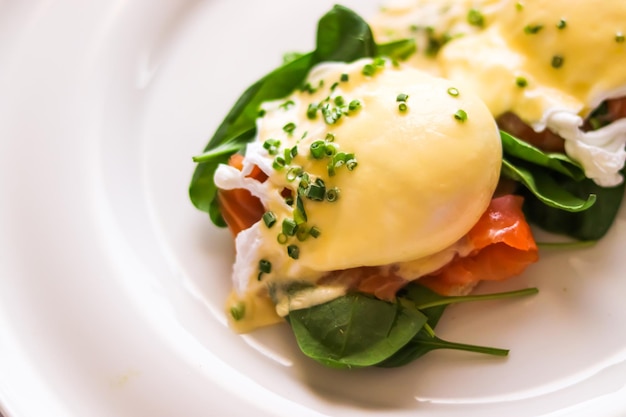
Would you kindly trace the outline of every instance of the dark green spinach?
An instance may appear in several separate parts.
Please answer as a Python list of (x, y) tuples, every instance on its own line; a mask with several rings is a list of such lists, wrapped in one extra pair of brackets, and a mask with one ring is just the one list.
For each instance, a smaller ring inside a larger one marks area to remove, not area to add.
[(595, 241), (601, 239), (610, 229), (619, 211), (624, 195), (626, 183), (623, 183), (615, 187), (601, 187), (588, 178), (580, 182), (560, 177), (553, 179), (555, 185), (572, 194), (583, 198), (587, 195), (596, 195), (595, 204), (588, 209), (580, 212), (568, 212), (546, 206), (543, 202), (531, 193), (525, 195), (524, 211), (527, 218), (530, 222), (549, 232), (564, 235), (584, 241)]
[(403, 365), (435, 349), (454, 349), (501, 356), (507, 355), (507, 350), (445, 341), (437, 337), (433, 331), (447, 306), (454, 303), (497, 299), (535, 294), (537, 290), (533, 288), (524, 290), (495, 294), (448, 297), (442, 296), (416, 283), (411, 283), (399, 295), (395, 303), (380, 300), (361, 293), (351, 293), (328, 302), (308, 308), (290, 311), (288, 319), (300, 348), (304, 354), (327, 366), (338, 368), (346, 368), (370, 366), (392, 367)]

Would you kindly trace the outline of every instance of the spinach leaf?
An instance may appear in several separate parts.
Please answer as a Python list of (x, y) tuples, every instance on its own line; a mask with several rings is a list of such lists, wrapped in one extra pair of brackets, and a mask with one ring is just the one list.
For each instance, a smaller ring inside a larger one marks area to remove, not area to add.
[(206, 147), (204, 153), (194, 158), (198, 163), (193, 175), (189, 190), (190, 199), (198, 209), (211, 213), (213, 217), (219, 217), (219, 213), (215, 213), (212, 209), (216, 207), (213, 201), (217, 193), (217, 189), (213, 181), (213, 175), (219, 164), (227, 162), (230, 155), (244, 149), (246, 144), (254, 139), (256, 131), (255, 123), (261, 103), (268, 100), (278, 99), (287, 95), (298, 85), (302, 83), (313, 64), (312, 54), (306, 54), (276, 69), (249, 87), (237, 101), (216, 131)]
[(503, 131), (500, 131), (501, 140), (503, 148), (503, 154), (510, 158), (512, 157), (529, 162), (535, 165), (541, 166), (558, 172), (576, 180), (583, 180), (585, 176), (583, 169), (579, 164), (564, 154), (560, 153), (547, 153), (534, 146)]
[(313, 54), (315, 62), (333, 61), (350, 62), (365, 57), (372, 57), (377, 55), (377, 47), (371, 29), (365, 20), (349, 9), (343, 6), (336, 5), (319, 21), (317, 33), (316, 48)]
[[(538, 291), (535, 287), (522, 290), (491, 294), (460, 296), (442, 296), (417, 283), (410, 283), (401, 295), (411, 300), (421, 312), (428, 317), (427, 325), (434, 329), (447, 306), (451, 304), (463, 302), (491, 300), (536, 294)], [(390, 357), (376, 365), (380, 367), (396, 367), (404, 365), (419, 358), (430, 351), (437, 349), (445, 349), (460, 350), (499, 356), (504, 356), (508, 355), (508, 350), (460, 343), (450, 342), (439, 338), (427, 330), (425, 326), (412, 340)]]
[(450, 342), (429, 334), (428, 332), (422, 330), (407, 344), (392, 356), (375, 366), (389, 368), (403, 366), (421, 357), (431, 351), (439, 349), (446, 349), (466, 351), (491, 355), (496, 356), (507, 356), (510, 350), (460, 343)]
[(499, 299), (529, 295), (538, 292), (535, 288), (492, 294), (451, 297), (442, 296), (417, 283), (412, 283), (399, 293), (396, 303), (386, 302), (361, 293), (351, 293), (323, 304), (290, 312), (288, 318), (299, 346), (304, 354), (327, 366), (338, 368), (346, 368), (370, 366), (393, 367), (405, 364), (434, 349), (455, 349), (495, 355), (506, 355), (508, 351), (502, 349), (450, 342), (438, 338), (432, 329), (436, 326), (446, 307), (451, 304), (461, 302)]
[(570, 212), (579, 212), (587, 210), (596, 202), (596, 194), (589, 194), (581, 196), (575, 195), (564, 188), (554, 179), (552, 174), (544, 167), (521, 160), (514, 160), (508, 157), (503, 157), (501, 175), (507, 177), (524, 185), (528, 191), (546, 206)]
[(596, 195), (596, 203), (587, 210), (580, 212), (566, 212), (547, 206), (539, 199), (531, 193), (526, 193), (524, 207), (525, 215), (530, 222), (549, 232), (566, 235), (570, 237), (584, 241), (592, 241), (599, 240), (607, 233), (614, 221), (619, 211), (624, 195), (626, 182), (614, 187), (607, 188), (599, 186), (589, 179), (579, 182), (561, 178), (555, 180), (556, 186), (572, 194), (583, 198), (587, 195)]
[(359, 293), (351, 293), (323, 304), (304, 309), (291, 311), (287, 317), (292, 328), (299, 346), (303, 353), (325, 365), (336, 368), (364, 367), (374, 365), (391, 356), (411, 340), (422, 329), (428, 318), (416, 309), (412, 303), (404, 301), (393, 303), (387, 302)]

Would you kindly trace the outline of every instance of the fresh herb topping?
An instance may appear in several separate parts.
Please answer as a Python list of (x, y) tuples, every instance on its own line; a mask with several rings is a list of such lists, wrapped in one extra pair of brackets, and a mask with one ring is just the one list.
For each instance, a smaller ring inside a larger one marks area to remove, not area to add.
[(526, 25), (524, 28), (524, 32), (527, 34), (536, 34), (543, 29), (543, 25), (537, 24), (533, 25)]
[(357, 111), (361, 107), (361, 103), (359, 100), (355, 99), (348, 104), (348, 110), (351, 112)]
[(319, 201), (323, 201), (325, 194), (326, 190), (325, 185), (321, 179), (317, 179), (321, 182), (312, 183), (306, 190), (306, 197), (312, 200)]
[(517, 11), (522, 11), (524, 9), (524, 5), (523, 2), (519, 1), (517, 2), (516, 2), (515, 6)]
[(313, 237), (313, 238), (317, 238), (319, 237), (321, 233), (320, 229), (315, 226), (312, 226), (309, 230), (309, 235)]
[(278, 171), (283, 170), (286, 165), (286, 159), (281, 156), (277, 156), (274, 160), (272, 164), (273, 169), (277, 170)]
[(526, 78), (521, 76), (518, 76), (515, 81), (515, 82), (518, 87), (523, 88), (527, 86), (528, 84), (528, 82)]
[(271, 273), (272, 267), (272, 266), (271, 262), (265, 259), (261, 259), (259, 262), (258, 269), (259, 267), (259, 272), (257, 278), (260, 281), (262, 279), (262, 275), (265, 274)]
[(235, 305), (231, 306), (230, 311), (231, 317), (236, 321), (238, 321), (244, 318), (245, 314), (245, 304), (242, 302), (237, 302)]
[(297, 259), (299, 258), (300, 250), (298, 246), (293, 244), (287, 246), (287, 250), (288, 256), (292, 258), (293, 259)]
[(564, 62), (564, 60), (563, 56), (559, 55), (554, 55), (551, 61), (551, 66), (556, 69), (560, 68), (563, 64)]
[(276, 223), (277, 219), (275, 214), (271, 211), (268, 211), (264, 213), (262, 217), (263, 221), (268, 228), (270, 228)]
[(311, 156), (315, 159), (321, 159), (325, 157), (325, 141), (321, 140), (317, 140), (310, 144), (310, 152)]
[(374, 65), (369, 63), (367, 64), (365, 64), (362, 70), (362, 74), (366, 76), (372, 76), (376, 73), (376, 69)]
[(285, 218), (282, 223), (282, 232), (287, 236), (294, 236), (296, 233), (298, 226), (295, 220), (289, 218)]
[(318, 105), (315, 103), (310, 103), (307, 109), (307, 113), (306, 114), (308, 119), (313, 120), (317, 117)]
[(397, 95), (396, 100), (398, 102), (405, 102), (407, 101), (409, 97), (408, 95), (404, 93), (401, 93)]
[(311, 82), (307, 82), (300, 87), (300, 91), (304, 92), (308, 92), (309, 94), (313, 94), (323, 87), (324, 85), (324, 79), (320, 80), (317, 87), (313, 87), (310, 83)]
[(348, 82), (349, 80), (349, 74), (345, 73), (342, 73), (340, 77), (340, 81), (343, 82)]
[(447, 93), (451, 96), (453, 97), (457, 97), (461, 94), (460, 93), (458, 89), (454, 87), (451, 87), (447, 89)]
[(458, 111), (454, 113), (454, 118), (458, 121), (462, 123), (466, 121), (468, 117), (467, 113), (464, 110), (460, 109)]
[(366, 63), (362, 69), (362, 74), (368, 77), (371, 77), (378, 73), (380, 70), (384, 69), (385, 63), (386, 62), (384, 58), (378, 57), (374, 59), (372, 63)]
[(334, 187), (335, 188), (328, 189), (326, 192), (326, 200), (330, 202), (336, 202), (339, 197), (340, 192), (338, 188)]
[(557, 24), (556, 27), (560, 30), (562, 30), (566, 28), (567, 27), (567, 23), (565, 19), (563, 18), (561, 18)]
[(272, 263), (264, 259), (263, 259), (259, 261), (259, 271), (263, 273), (271, 273), (272, 267)]
[(621, 32), (617, 32), (615, 36), (615, 41), (618, 43), (624, 43), (626, 39), (624, 34)]
[(291, 135), (294, 131), (296, 127), (295, 123), (291, 122), (290, 122), (283, 126), (283, 130), (287, 133)]
[(281, 232), (277, 236), (277, 242), (282, 245), (286, 244), (288, 240), (289, 239), (287, 235)]
[(406, 93), (401, 93), (397, 95), (396, 100), (399, 104), (398, 103), (398, 108), (400, 112), (405, 112), (409, 109), (406, 103), (409, 97)]
[(468, 11), (467, 18), (467, 20), (470, 25), (476, 26), (482, 29), (485, 25), (485, 20), (483, 14), (477, 9), (473, 8)]
[(267, 150), (270, 155), (276, 155), (278, 152), (278, 147), (279, 149), (281, 143), (279, 140), (270, 138), (263, 142), (263, 148)]
[(279, 106), (281, 108), (285, 110), (287, 110), (294, 106), (295, 104), (296, 103), (292, 100), (287, 100)]
[(343, 106), (345, 104), (345, 100), (343, 96), (339, 95), (334, 98), (334, 101), (335, 105), (339, 106)]

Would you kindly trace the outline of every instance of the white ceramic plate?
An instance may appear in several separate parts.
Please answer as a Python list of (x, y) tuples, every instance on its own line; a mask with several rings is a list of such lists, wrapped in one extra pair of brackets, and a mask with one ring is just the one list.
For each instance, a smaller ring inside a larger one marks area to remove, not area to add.
[[(548, 253), (522, 277), (486, 290), (539, 286), (537, 297), (449, 308), (438, 330), (447, 339), (512, 348), (509, 358), (498, 359), (457, 352), (434, 352), (403, 369), (343, 371), (325, 369), (300, 355), (287, 328), (282, 325), (241, 338), (226, 327), (221, 305), (228, 291), (233, 250), (229, 233), (212, 227), (207, 217), (191, 207), (186, 191), (193, 168), (191, 156), (199, 152), (236, 97), (250, 83), (280, 62), (282, 52), (312, 48), (316, 21), (333, 2), (168, 0), (102, 1), (0, 0), (0, 410), (9, 417), (58, 416), (321, 416), (383, 415), (388, 416), (623, 416), (626, 412), (626, 320), (623, 254), (626, 247), (626, 211), (622, 213), (611, 233), (593, 249)], [(373, 12), (376, 0), (343, 2), (366, 16)]]

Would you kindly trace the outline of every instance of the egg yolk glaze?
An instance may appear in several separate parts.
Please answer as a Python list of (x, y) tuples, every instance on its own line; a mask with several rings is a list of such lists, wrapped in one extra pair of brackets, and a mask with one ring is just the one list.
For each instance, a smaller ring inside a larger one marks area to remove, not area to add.
[[(258, 119), (256, 140), (248, 145), (240, 167), (221, 165), (215, 175), (215, 183), (222, 190), (245, 190), (259, 201), (264, 211), (264, 218), (236, 234), (236, 258), (233, 274), (235, 293), (233, 300), (242, 300), (268, 287), (295, 282), (315, 283), (330, 271), (396, 265), (402, 279), (410, 280), (439, 269), (456, 255), (467, 250), (462, 239), (477, 222), (489, 205), (499, 179), (502, 151), (498, 130), (490, 111), (476, 95), (456, 87), (454, 83), (408, 67), (398, 67), (382, 60), (360, 60), (351, 64), (325, 63), (314, 69), (303, 88), (282, 100), (263, 105), (263, 116)], [(326, 285), (307, 298), (306, 305), (321, 303), (346, 293), (345, 285)]]
[[(626, 122), (621, 114), (607, 125), (589, 126), (589, 120), (601, 103), (626, 96), (626, 7), (626, 3), (617, 1), (599, 3), (586, 0), (526, 0), (486, 1), (450, 0), (438, 9), (440, 24), (431, 26), (441, 40), (435, 59), (426, 65), (433, 73), (463, 83), (485, 101), (494, 116), (510, 119), (511, 114), (537, 132), (550, 131), (561, 139), (560, 147), (583, 166), (587, 176), (602, 186), (613, 186), (622, 182), (621, 170), (625, 163)], [(398, 8), (395, 13), (414, 17), (413, 29), (427, 23), (432, 8), (431, 1), (417, 0), (403, 10)], [(381, 30), (390, 33), (389, 25), (400, 24), (398, 33), (407, 34), (407, 22), (397, 18), (390, 20), (393, 15), (385, 9), (375, 20), (386, 22)]]

